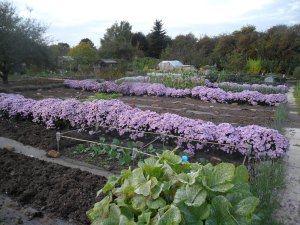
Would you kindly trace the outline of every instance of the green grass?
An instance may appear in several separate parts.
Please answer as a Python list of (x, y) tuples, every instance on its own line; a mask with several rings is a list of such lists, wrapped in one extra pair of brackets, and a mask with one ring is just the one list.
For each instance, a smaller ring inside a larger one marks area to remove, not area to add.
[(286, 121), (288, 114), (286, 106), (286, 104), (281, 104), (281, 105), (277, 107), (274, 116), (274, 123), (273, 128), (277, 130), (281, 133), (283, 134), (285, 130), (284, 129), (284, 122)]
[(300, 115), (300, 81), (297, 81), (296, 85), (294, 89), (294, 95), (297, 106), (298, 112)]
[(87, 100), (87, 101), (98, 100), (106, 100), (118, 98), (122, 96), (122, 94), (116, 93), (98, 93), (94, 96), (90, 96)]
[(251, 225), (283, 225), (279, 222), (273, 218), (273, 214), (279, 206), (280, 202), (280, 192), (285, 186), (285, 164), (283, 160), (277, 160), (275, 161), (262, 161), (255, 165), (255, 177), (252, 177), (250, 181), (251, 188), (251, 192), (260, 199), (260, 203), (258, 207), (256, 212), (260, 219), (260, 220), (253, 223)]

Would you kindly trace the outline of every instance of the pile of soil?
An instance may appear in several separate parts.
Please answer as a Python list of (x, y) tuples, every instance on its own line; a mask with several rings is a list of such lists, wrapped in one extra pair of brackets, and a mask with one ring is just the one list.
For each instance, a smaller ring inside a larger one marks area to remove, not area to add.
[(106, 182), (106, 178), (97, 176), (77, 169), (69, 168), (52, 163), (42, 161), (22, 155), (5, 150), (0, 149), (0, 192), (9, 195), (24, 205), (29, 205), (40, 211), (49, 213), (53, 215), (64, 219), (75, 224), (89, 224), (88, 220), (86, 216), (86, 211), (93, 207), (94, 203), (100, 200), (103, 196), (95, 198), (97, 191), (101, 189)]

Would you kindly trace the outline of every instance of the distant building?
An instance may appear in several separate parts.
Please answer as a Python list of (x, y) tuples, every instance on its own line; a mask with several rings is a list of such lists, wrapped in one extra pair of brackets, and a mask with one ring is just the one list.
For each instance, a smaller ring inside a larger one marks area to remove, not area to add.
[(105, 68), (115, 68), (117, 65), (118, 64), (116, 60), (110, 59), (101, 59), (97, 60), (94, 64), (94, 70), (98, 70), (98, 71)]

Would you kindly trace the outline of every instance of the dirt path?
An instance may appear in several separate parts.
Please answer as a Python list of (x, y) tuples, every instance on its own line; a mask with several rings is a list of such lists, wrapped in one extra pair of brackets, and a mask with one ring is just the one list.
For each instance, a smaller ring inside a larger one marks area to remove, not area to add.
[(288, 155), (287, 162), (287, 167), (286, 188), (282, 194), (282, 201), (280, 207), (276, 213), (276, 217), (286, 225), (295, 225), (300, 224), (300, 117), (297, 111), (296, 106), (295, 99), (293, 95), (293, 87), (291, 87), (287, 95), (288, 99), (289, 117), (288, 125), (291, 127), (286, 128), (286, 136), (289, 140), (290, 144), (290, 151)]
[(95, 175), (102, 176), (109, 178), (108, 177), (115, 174), (105, 170), (103, 170), (98, 167), (79, 161), (75, 160), (62, 156), (59, 158), (48, 158), (46, 155), (46, 151), (39, 149), (26, 145), (24, 145), (21, 143), (8, 138), (0, 137), (0, 148), (9, 148), (13, 147), (15, 153), (20, 153), (24, 155), (28, 156), (49, 162), (55, 163), (64, 166), (77, 169), (91, 173)]

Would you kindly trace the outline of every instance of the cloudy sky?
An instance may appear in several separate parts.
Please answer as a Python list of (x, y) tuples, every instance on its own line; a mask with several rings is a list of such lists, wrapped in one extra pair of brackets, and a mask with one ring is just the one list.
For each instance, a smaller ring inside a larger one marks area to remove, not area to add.
[(300, 22), (300, 0), (190, 0), (178, 1), (150, 0), (146, 1), (140, 0), (85, 0), (81, 1), (67, 0), (12, 0), (20, 15), (26, 17), (30, 16), (42, 22), (49, 27), (47, 33), (47, 35), (53, 43), (62, 42), (66, 42), (73, 46), (79, 43), (82, 38), (90, 38), (99, 48), (100, 42), (100, 38), (102, 38), (107, 28), (116, 22), (124, 20), (129, 22), (132, 26), (132, 32), (142, 31), (145, 35), (150, 32), (156, 19), (161, 20), (168, 35), (174, 38), (177, 35), (192, 32), (198, 37), (205, 34), (212, 36), (239, 30), (243, 25), (255, 25), (258, 31), (264, 31), (273, 26), (279, 24), (293, 25)]

